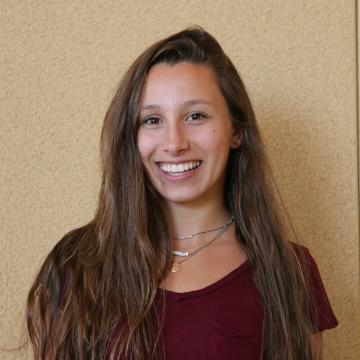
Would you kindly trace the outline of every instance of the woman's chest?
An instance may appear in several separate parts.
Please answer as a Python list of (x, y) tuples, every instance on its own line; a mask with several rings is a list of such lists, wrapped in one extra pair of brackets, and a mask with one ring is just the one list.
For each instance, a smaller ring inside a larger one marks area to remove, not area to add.
[(223, 285), (218, 288), (211, 288), (183, 294), (167, 293), (166, 302), (163, 335), (165, 345), (166, 359), (172, 360), (185, 359), (226, 359), (230, 360), (235, 359), (251, 360), (260, 359), (262, 334), (263, 314), (259, 293), (252, 282), (251, 277), (246, 278), (241, 277)]

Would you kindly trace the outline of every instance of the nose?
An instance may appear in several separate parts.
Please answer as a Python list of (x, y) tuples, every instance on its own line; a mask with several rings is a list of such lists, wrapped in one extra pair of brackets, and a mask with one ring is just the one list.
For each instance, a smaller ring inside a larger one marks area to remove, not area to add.
[(164, 142), (164, 150), (169, 153), (173, 155), (181, 154), (189, 148), (189, 140), (185, 130), (182, 124), (173, 124), (169, 125), (165, 141)]

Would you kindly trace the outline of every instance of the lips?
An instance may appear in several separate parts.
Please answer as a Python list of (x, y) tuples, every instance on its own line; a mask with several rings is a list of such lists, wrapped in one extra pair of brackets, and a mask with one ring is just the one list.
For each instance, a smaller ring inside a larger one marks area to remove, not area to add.
[(190, 161), (178, 163), (168, 163), (164, 162), (158, 163), (158, 165), (162, 171), (171, 176), (179, 176), (186, 173), (196, 169), (197, 168), (201, 165), (202, 161), (201, 161), (195, 160), (197, 161)]

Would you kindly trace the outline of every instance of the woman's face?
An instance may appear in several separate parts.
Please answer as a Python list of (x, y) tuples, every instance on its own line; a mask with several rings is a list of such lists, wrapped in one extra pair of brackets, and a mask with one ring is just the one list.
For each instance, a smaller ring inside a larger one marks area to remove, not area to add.
[(240, 137), (234, 132), (225, 100), (216, 81), (214, 73), (210, 67), (186, 62), (173, 65), (163, 63), (155, 65), (150, 70), (145, 85), (141, 104), (140, 123), (137, 139), (137, 145), (148, 176), (153, 185), (167, 202), (186, 203), (223, 200), (225, 174), (225, 170), (230, 149), (240, 146)]

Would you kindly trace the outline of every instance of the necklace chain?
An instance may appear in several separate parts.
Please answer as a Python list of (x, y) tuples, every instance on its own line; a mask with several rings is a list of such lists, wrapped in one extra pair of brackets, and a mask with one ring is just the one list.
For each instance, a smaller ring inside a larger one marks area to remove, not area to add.
[(181, 240), (186, 240), (196, 236), (211, 232), (213, 232), (224, 228), (227, 224), (224, 225), (220, 227), (209, 230), (202, 231), (198, 233), (185, 235), (178, 236), (172, 237), (172, 239)]
[(180, 264), (189, 259), (195, 255), (209, 246), (224, 234), (228, 229), (235, 219), (232, 217), (230, 221), (223, 226), (217, 229), (221, 229), (220, 230), (215, 236), (215, 237), (209, 241), (198, 248), (190, 252), (186, 252), (184, 253), (176, 251), (173, 251), (173, 255), (181, 256), (185, 257), (184, 258), (177, 261), (174, 260), (171, 272), (177, 272), (180, 268)]

